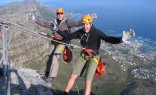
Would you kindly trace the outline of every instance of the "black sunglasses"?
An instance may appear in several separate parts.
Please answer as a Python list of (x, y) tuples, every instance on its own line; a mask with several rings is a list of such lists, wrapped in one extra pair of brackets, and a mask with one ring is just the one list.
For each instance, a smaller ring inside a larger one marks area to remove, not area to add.
[(57, 13), (57, 15), (61, 14), (61, 15), (65, 13)]

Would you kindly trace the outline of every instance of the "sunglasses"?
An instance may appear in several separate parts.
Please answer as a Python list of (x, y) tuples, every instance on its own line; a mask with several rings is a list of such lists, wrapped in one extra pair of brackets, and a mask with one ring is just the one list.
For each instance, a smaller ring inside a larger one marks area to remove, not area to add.
[(61, 15), (65, 13), (63, 13), (57, 13), (57, 15)]

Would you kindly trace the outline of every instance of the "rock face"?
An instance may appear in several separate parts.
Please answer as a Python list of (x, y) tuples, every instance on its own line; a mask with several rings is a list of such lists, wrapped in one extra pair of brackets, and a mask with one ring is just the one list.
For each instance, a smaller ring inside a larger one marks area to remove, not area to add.
[[(25, 68), (16, 68), (9, 70), (11, 71), (10, 74), (10, 91), (11, 95), (53, 95), (53, 93), (51, 92), (53, 92), (51, 88), (48, 88), (46, 82), (44, 81), (40, 78), (40, 74), (37, 73), (36, 70), (29, 69)], [(2, 88), (3, 82), (1, 81), (3, 81), (1, 77), (0, 80), (0, 88)], [(0, 89), (0, 94), (2, 94), (2, 91), (4, 90)]]
[[(25, 69), (22, 67), (28, 67), (35, 68), (35, 69), (42, 64), (42, 65), (45, 63), (47, 55), (49, 55), (50, 52), (52, 47), (53, 47), (50, 43), (50, 41), (45, 39), (39, 35), (35, 34), (42, 31), (50, 34), (51, 32), (50, 30), (37, 25), (32, 21), (28, 19), (28, 16), (33, 13), (42, 18), (49, 20), (49, 18), (53, 18), (55, 16), (54, 15), (53, 11), (49, 10), (41, 4), (35, 0), (26, 0), (22, 2), (15, 2), (2, 7), (0, 7), (0, 19), (4, 22), (12, 23), (11, 24), (11, 28), (9, 32), (9, 37), (8, 41), (9, 45), (9, 58), (10, 68), (12, 68), (10, 74), (11, 79), (10, 83), (11, 91), (11, 95), (53, 95), (52, 90), (52, 89), (47, 87), (45, 82), (41, 79), (39, 74), (35, 70), (29, 69)], [(2, 68), (1, 63), (0, 65), (0, 75), (1, 73), (0, 80), (0, 95), (2, 95), (3, 88), (2, 90), (1, 88), (3, 87)], [(2, 41), (0, 38), (0, 61), (2, 57)], [(36, 33), (31, 33), (34, 32)]]
[[(9, 55), (10, 65), (13, 66), (24, 67), (24, 66), (32, 64), (32, 63), (37, 65), (43, 63), (44, 60), (43, 60), (45, 56), (49, 54), (49, 50), (51, 46), (49, 42), (50, 42), (40, 36), (33, 33), (31, 32), (38, 32), (42, 31), (45, 32), (50, 33), (52, 32), (48, 29), (47, 29), (35, 24), (34, 22), (28, 19), (28, 16), (33, 13), (42, 18), (45, 17), (47, 17), (43, 19), (48, 19), (48, 21), (50, 17), (53, 18), (54, 16), (54, 15), (53, 11), (48, 10), (48, 9), (39, 3), (34, 0), (26, 0), (22, 2), (16, 2), (12, 3), (0, 8), (0, 20), (11, 23), (11, 28), (9, 32), (9, 42), (10, 40), (9, 49)], [(2, 41), (0, 41), (0, 52), (2, 49)]]

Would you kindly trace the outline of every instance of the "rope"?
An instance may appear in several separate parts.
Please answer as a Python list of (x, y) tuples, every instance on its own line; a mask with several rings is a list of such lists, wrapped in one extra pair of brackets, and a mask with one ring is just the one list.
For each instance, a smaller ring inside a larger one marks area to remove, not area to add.
[[(75, 48), (82, 48), (80, 46), (72, 44), (68, 44), (60, 41), (55, 40), (51, 38), (49, 38), (37, 32), (32, 32), (34, 31), (26, 28), (24, 28), (24, 27), (12, 22), (11, 23), (11, 24), (23, 29), (27, 31), (26, 32), (35, 34), (39, 36), (49, 40), (52, 41), (56, 42), (60, 44), (64, 44), (63, 45)], [(2, 19), (5, 21), (7, 21), (5, 19), (1, 18)]]
[(78, 95), (80, 95), (79, 88), (77, 84), (77, 82), (75, 82), (75, 83), (77, 90)]

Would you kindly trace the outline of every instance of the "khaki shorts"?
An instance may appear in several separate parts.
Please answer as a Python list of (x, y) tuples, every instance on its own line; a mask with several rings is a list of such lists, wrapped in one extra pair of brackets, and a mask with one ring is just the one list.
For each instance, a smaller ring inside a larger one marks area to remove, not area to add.
[[(94, 74), (97, 67), (97, 63), (94, 63), (96, 62), (92, 59), (91, 59), (88, 61), (85, 60), (80, 56), (77, 61), (75, 65), (74, 63), (74, 69), (72, 74), (75, 75), (82, 76), (83, 74), (86, 80), (91, 80), (92, 82)], [(96, 56), (96, 58), (99, 58), (99, 56)]]

